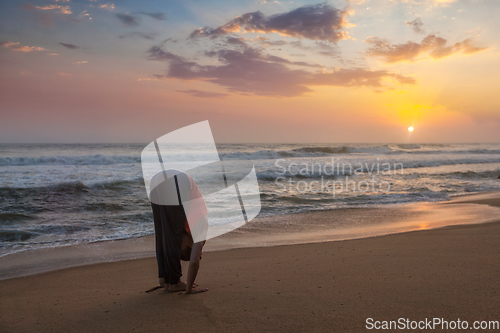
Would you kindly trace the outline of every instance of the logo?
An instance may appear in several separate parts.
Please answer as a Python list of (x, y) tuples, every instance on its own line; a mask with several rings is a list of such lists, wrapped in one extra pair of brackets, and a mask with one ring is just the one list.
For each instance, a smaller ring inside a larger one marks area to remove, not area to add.
[[(259, 214), (261, 207), (259, 187), (253, 162), (249, 160), (223, 160), (217, 150), (208, 121), (203, 121), (179, 129), (169, 133), (153, 141), (144, 148), (141, 154), (141, 161), (144, 181), (148, 198), (152, 203), (160, 205), (183, 205), (190, 227), (194, 242), (212, 238), (227, 233), (240, 227), (253, 219)], [(208, 230), (204, 229), (200, 231), (195, 227), (196, 221), (208, 210)], [(201, 195), (190, 195), (194, 186), (198, 188)]]

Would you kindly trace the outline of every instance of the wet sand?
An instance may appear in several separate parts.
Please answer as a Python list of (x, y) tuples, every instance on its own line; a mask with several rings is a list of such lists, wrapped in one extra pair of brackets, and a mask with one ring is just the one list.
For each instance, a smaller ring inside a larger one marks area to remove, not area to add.
[[(0, 281), (0, 331), (13, 332), (133, 332), (250, 331), (254, 332), (299, 331), (343, 331), (350, 332), (365, 331), (366, 319), (383, 320), (442, 318), (449, 321), (468, 320), (471, 326), (474, 320), (500, 320), (500, 280), (500, 221), (481, 224), (463, 225), (352, 240), (205, 252), (197, 282), (210, 290), (204, 294), (188, 295), (157, 290), (150, 293), (144, 292), (157, 284), (155, 258), (148, 258), (82, 266)], [(485, 198), (469, 197), (466, 204), (485, 210), (500, 202), (497, 197), (489, 195)], [(320, 219), (323, 213), (311, 213), (303, 216)]]

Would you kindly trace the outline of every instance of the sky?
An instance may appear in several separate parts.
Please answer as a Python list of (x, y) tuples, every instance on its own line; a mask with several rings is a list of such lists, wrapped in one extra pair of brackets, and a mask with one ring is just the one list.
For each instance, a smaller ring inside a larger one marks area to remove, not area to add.
[(216, 142), (353, 143), (439, 143), (500, 142), (500, 97), (496, 89), (500, 75), (500, 25), (498, 18), (500, 0), (418, 0), (280, 1), (190, 0), (184, 1), (25, 0), (0, 2), (0, 143), (21, 142), (87, 143), (104, 142), (147, 143), (171, 131), (208, 119)]

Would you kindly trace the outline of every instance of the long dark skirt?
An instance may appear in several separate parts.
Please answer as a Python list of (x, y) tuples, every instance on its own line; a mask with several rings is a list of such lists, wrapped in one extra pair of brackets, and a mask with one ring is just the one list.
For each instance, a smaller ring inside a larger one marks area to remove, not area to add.
[(181, 261), (181, 245), (183, 237), (186, 216), (182, 205), (174, 206), (158, 205), (151, 202), (154, 218), (156, 245), (156, 252), (158, 267), (158, 272), (159, 278), (164, 278), (166, 283), (173, 284), (177, 284), (182, 276)]

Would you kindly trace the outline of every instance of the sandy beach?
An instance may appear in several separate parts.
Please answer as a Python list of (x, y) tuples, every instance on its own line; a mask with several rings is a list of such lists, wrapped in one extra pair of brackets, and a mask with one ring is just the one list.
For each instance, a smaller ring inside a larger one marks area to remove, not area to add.
[[(209, 288), (208, 292), (200, 294), (167, 293), (160, 289), (149, 293), (145, 292), (157, 284), (155, 258), (148, 258), (75, 267), (0, 281), (0, 325), (2, 332), (151, 332), (236, 331), (240, 332), (339, 331), (351, 332), (366, 331), (366, 319), (388, 321), (403, 318), (413, 321), (440, 318), (448, 321), (467, 320), (470, 326), (475, 321), (500, 320), (500, 284), (498, 277), (500, 273), (500, 221), (490, 223), (454, 226), (360, 239), (319, 243), (213, 251), (204, 253), (198, 281), (200, 286)], [(459, 199), (470, 205), (487, 208), (500, 202), (495, 196), (483, 195)]]
[(500, 1), (470, 0), (172, 1), (16, 0), (0, 2), (0, 333), (113, 333), (254, 332), (258, 333), (331, 332), (500, 332), (500, 97), (496, 89), (500, 72)]

